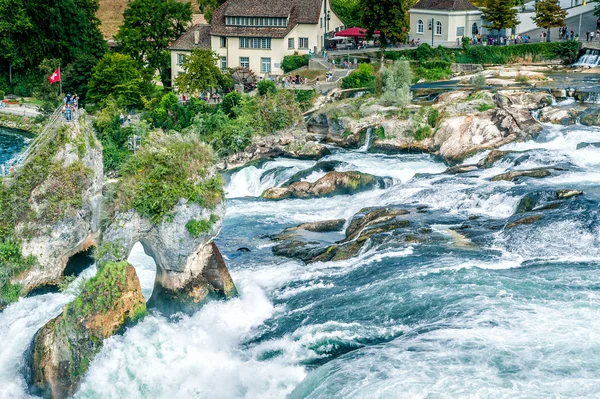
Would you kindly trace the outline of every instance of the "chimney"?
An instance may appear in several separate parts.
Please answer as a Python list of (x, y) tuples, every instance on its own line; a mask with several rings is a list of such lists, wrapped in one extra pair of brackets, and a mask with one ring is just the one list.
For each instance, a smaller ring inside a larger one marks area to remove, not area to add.
[(200, 33), (197, 29), (195, 32), (194, 30), (194, 44), (196, 47), (199, 43)]

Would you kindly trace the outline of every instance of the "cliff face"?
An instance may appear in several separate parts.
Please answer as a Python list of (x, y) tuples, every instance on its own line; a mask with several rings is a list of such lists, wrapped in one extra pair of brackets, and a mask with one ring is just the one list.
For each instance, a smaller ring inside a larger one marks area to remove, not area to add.
[(37, 259), (37, 265), (20, 278), (20, 282), (24, 287), (25, 291), (29, 291), (37, 286), (58, 282), (70, 257), (95, 245), (99, 232), (100, 211), (102, 200), (103, 167), (101, 146), (96, 140), (90, 126), (83, 123), (66, 125), (64, 145), (59, 148), (52, 160), (53, 166), (46, 180), (33, 190), (30, 201), (32, 209), (38, 214), (47, 213), (52, 204), (51, 193), (58, 188), (66, 192), (62, 194), (71, 198), (64, 198), (66, 204), (60, 204), (58, 210), (61, 214), (56, 221), (44, 218), (18, 224), (16, 230), (25, 237), (22, 243), (22, 253), (24, 257), (33, 256)]

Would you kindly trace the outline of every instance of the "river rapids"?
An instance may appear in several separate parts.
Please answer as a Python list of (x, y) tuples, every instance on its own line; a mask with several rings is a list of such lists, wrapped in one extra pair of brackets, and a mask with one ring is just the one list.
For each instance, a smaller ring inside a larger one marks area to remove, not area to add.
[[(355, 170), (393, 179), (393, 186), (351, 196), (303, 200), (266, 201), (258, 198), (265, 189), (283, 184), (295, 173), (312, 168), (317, 162), (277, 159), (236, 171), (228, 176), (226, 220), (217, 241), (241, 295), (227, 302), (211, 302), (192, 316), (178, 315), (166, 317), (152, 310), (142, 322), (107, 340), (100, 354), (94, 359), (75, 398), (545, 398), (597, 397), (600, 391), (600, 229), (598, 209), (600, 198), (600, 147), (575, 148), (582, 142), (600, 142), (600, 130), (577, 125), (567, 127), (547, 125), (535, 140), (507, 145), (501, 149), (522, 151), (518, 159), (506, 157), (492, 168), (456, 175), (441, 174), (448, 166), (428, 154), (387, 155), (336, 149), (325, 160), (337, 161), (336, 170)], [(386, 205), (426, 207), (433, 238), (425, 243), (367, 249), (351, 260), (308, 264), (273, 256), (270, 235), (301, 223), (350, 217), (364, 207)], [(0, 398), (29, 398), (22, 370), (24, 354), (36, 330), (56, 315), (74, 295), (69, 291), (22, 298), (0, 314)], [(525, 196), (557, 189), (582, 190), (586, 194), (565, 201), (550, 210), (536, 223), (504, 229)], [(519, 182), (492, 182), (489, 178), (506, 171), (539, 167), (557, 167), (561, 171), (543, 179), (525, 179)], [(150, 297), (155, 267), (139, 245), (129, 258), (139, 272), (146, 297)], [(451, 229), (467, 224), (471, 231), (468, 240)], [(316, 181), (324, 172), (306, 173), (305, 181)], [(465, 162), (474, 163), (486, 155), (483, 151)], [(93, 265), (73, 285), (95, 272)]]

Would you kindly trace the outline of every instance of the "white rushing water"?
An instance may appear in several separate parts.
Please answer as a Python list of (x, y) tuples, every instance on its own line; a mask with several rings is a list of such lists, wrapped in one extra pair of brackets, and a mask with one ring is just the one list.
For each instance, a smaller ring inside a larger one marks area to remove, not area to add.
[[(303, 200), (266, 201), (256, 198), (268, 188), (283, 184), (297, 172), (313, 167), (317, 162), (279, 159), (237, 170), (229, 179), (226, 221), (218, 241), (240, 294), (237, 299), (209, 303), (191, 316), (180, 314), (168, 317), (151, 310), (142, 322), (109, 339), (91, 365), (75, 398), (257, 398), (533, 398), (597, 397), (600, 386), (600, 292), (600, 226), (596, 210), (585, 201), (600, 201), (600, 147), (576, 148), (580, 142), (600, 142), (599, 129), (576, 126), (567, 128), (547, 125), (539, 139), (507, 145), (501, 149), (524, 152), (498, 162), (493, 168), (456, 176), (440, 174), (447, 166), (429, 155), (386, 155), (347, 151), (337, 151), (322, 161), (339, 161), (339, 170), (356, 170), (394, 179), (393, 186), (349, 196)], [(275, 243), (263, 237), (299, 223), (351, 217), (366, 206), (428, 206), (426, 217), (441, 219), (431, 223), (431, 241), (384, 248), (372, 247), (345, 261), (305, 263), (273, 256), (269, 250)], [(23, 355), (37, 329), (57, 314), (74, 295), (72, 291), (22, 299), (0, 314), (0, 399), (28, 397), (21, 371)], [(560, 212), (546, 213), (538, 224), (502, 230), (525, 193), (559, 189), (584, 189), (585, 199)], [(489, 178), (506, 170), (554, 166), (566, 164), (565, 170), (544, 179), (492, 183)], [(138, 243), (128, 260), (136, 267), (146, 299), (151, 295), (157, 268)], [(451, 230), (456, 220), (475, 225), (481, 219), (486, 240), (475, 243)], [(306, 175), (305, 181), (316, 181), (324, 172)], [(472, 164), (486, 155), (485, 151), (466, 161)], [(252, 252), (238, 253), (236, 247), (249, 247)]]

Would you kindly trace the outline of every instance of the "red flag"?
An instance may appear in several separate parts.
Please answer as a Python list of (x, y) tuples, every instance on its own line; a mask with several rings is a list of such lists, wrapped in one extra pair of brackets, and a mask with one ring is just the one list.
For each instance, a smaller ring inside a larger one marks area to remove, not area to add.
[(50, 83), (51, 84), (52, 84), (61, 80), (60, 72), (60, 68), (56, 68), (58, 69), (48, 78)]

